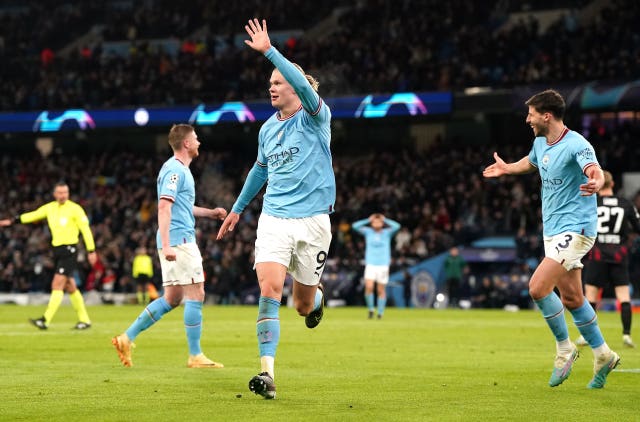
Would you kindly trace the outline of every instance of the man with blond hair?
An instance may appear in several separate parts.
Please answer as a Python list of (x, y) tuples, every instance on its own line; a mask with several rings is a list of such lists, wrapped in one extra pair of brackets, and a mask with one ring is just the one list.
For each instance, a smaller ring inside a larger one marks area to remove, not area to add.
[(284, 57), (270, 43), (266, 22), (253, 19), (244, 27), (252, 40), (244, 40), (248, 46), (261, 53), (276, 66), (271, 75), (269, 92), (272, 106), (278, 110), (263, 125), (259, 134), (258, 156), (230, 213), (219, 230), (218, 239), (234, 229), (243, 210), (267, 182), (267, 187), (259, 220), (255, 248), (255, 268), (260, 288), (260, 293), (256, 331), (259, 347), (261, 372), (249, 381), (249, 389), (267, 399), (275, 399), (274, 362), (280, 335), (279, 311), (284, 283), (288, 271), (293, 277), (293, 301), (298, 314), (304, 317), (308, 328), (315, 328), (322, 320), (324, 300), (320, 282), (325, 265), (331, 238), (331, 226), (329, 216), (333, 211), (336, 193), (330, 146), (331, 135), (330, 128), (331, 112), (317, 92), (318, 82)]
[(189, 352), (187, 363), (188, 368), (222, 368), (223, 364), (212, 361), (202, 353), (200, 342), (202, 330), (202, 307), (204, 300), (204, 274), (201, 254), (195, 242), (195, 217), (202, 217), (217, 219), (224, 219), (228, 212), (222, 208), (206, 208), (195, 206), (195, 183), (189, 167), (192, 160), (198, 156), (200, 143), (193, 127), (185, 124), (177, 124), (172, 127), (169, 133), (168, 140), (174, 155), (162, 165), (157, 181), (158, 207), (158, 220), (157, 245), (163, 280), (164, 295), (150, 303), (124, 333), (112, 338), (112, 342), (123, 365), (128, 367), (132, 366), (131, 349), (135, 347), (133, 342), (140, 332), (149, 328), (164, 315), (180, 305), (184, 298), (184, 322)]

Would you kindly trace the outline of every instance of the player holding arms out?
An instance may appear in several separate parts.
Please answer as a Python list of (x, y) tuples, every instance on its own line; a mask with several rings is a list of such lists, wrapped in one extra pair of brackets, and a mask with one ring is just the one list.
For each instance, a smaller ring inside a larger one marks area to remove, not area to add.
[(373, 319), (374, 311), (374, 284), (377, 283), (377, 293), (378, 297), (377, 308), (377, 316), (380, 320), (384, 313), (386, 302), (386, 288), (389, 278), (389, 267), (391, 263), (391, 240), (401, 227), (399, 223), (386, 217), (380, 213), (376, 213), (365, 219), (359, 220), (353, 223), (352, 228), (365, 237), (365, 269), (364, 273), (365, 285), (365, 302), (368, 309), (368, 317)]
[[(565, 103), (561, 95), (552, 89), (535, 94), (525, 104), (529, 107), (526, 123), (532, 127), (535, 137), (530, 153), (515, 163), (506, 163), (494, 152), (495, 163), (487, 167), (483, 173), (484, 177), (497, 177), (507, 174), (522, 174), (538, 170), (542, 181), (541, 193), (545, 257), (536, 269), (529, 283), (529, 293), (539, 308), (556, 339), (557, 352), (549, 385), (553, 387), (561, 384), (570, 374), (573, 363), (578, 356), (577, 348), (570, 340), (564, 313), (564, 306), (570, 311), (577, 327), (595, 353), (594, 375), (587, 388), (602, 388), (610, 371), (618, 365), (620, 358), (606, 343), (598, 326), (596, 313), (583, 294), (581, 278), (582, 266), (581, 259), (593, 246), (597, 232), (597, 202), (595, 194), (603, 187), (604, 177), (591, 144), (578, 133), (570, 130), (563, 123)], [(560, 293), (560, 298), (553, 290), (557, 287)]]
[(260, 128), (257, 160), (248, 175), (241, 192), (228, 216), (219, 230), (218, 239), (234, 229), (239, 220), (239, 215), (267, 182), (267, 187), (259, 220), (255, 248), (255, 268), (260, 289), (257, 323), (256, 327), (261, 365), (261, 372), (249, 381), (250, 390), (268, 399), (274, 399), (276, 391), (274, 381), (274, 361), (280, 335), (279, 310), (284, 282), (288, 271), (293, 277), (293, 299), (296, 310), (305, 320), (307, 327), (313, 328), (319, 324), (323, 314), (323, 294), (319, 286), (331, 240), (331, 228), (329, 214), (333, 212), (336, 192), (330, 147), (330, 110), (317, 93), (317, 81), (283, 56), (271, 45), (265, 20), (252, 19), (245, 28), (252, 40), (244, 40), (248, 46), (264, 55), (276, 66), (271, 75), (269, 92), (272, 106), (278, 110)]
[(43, 205), (36, 210), (16, 216), (14, 220), (8, 219), (0, 220), (0, 227), (5, 227), (15, 223), (29, 224), (46, 219), (51, 233), (54, 259), (55, 263), (55, 273), (51, 285), (51, 293), (48, 305), (42, 317), (37, 319), (30, 319), (31, 323), (42, 330), (47, 329), (62, 302), (65, 290), (69, 295), (70, 301), (77, 314), (79, 322), (75, 325), (75, 329), (83, 330), (91, 327), (91, 322), (88, 315), (82, 295), (77, 288), (73, 275), (77, 268), (77, 245), (79, 241), (79, 236), (81, 232), (87, 250), (89, 263), (93, 265), (97, 259), (94, 241), (87, 216), (82, 207), (69, 199), (69, 186), (64, 182), (58, 182), (54, 188), (53, 195), (56, 200)]
[[(623, 330), (623, 344), (628, 347), (635, 347), (631, 337), (632, 311), (630, 301), (629, 278), (629, 268), (627, 240), (630, 230), (640, 233), (640, 217), (634, 205), (625, 198), (614, 196), (613, 190), (614, 184), (613, 178), (610, 172), (604, 171), (605, 181), (603, 187), (598, 193), (597, 201), (598, 223), (597, 227), (598, 235), (594, 246), (584, 259), (584, 272), (585, 294), (587, 299), (595, 310), (599, 289), (610, 283), (615, 287), (615, 294), (621, 306), (621, 319)], [(576, 345), (583, 346), (588, 344), (582, 335), (576, 341)]]
[(184, 323), (189, 352), (187, 364), (188, 368), (223, 368), (222, 364), (210, 360), (201, 352), (202, 316), (202, 307), (204, 299), (204, 274), (201, 255), (195, 240), (195, 217), (202, 217), (217, 219), (224, 219), (228, 213), (222, 208), (211, 209), (195, 206), (195, 182), (188, 165), (199, 155), (199, 141), (193, 127), (185, 124), (173, 125), (169, 133), (168, 140), (174, 155), (162, 165), (157, 181), (158, 209), (158, 220), (157, 243), (164, 290), (164, 295), (150, 303), (124, 333), (112, 338), (112, 342), (124, 366), (132, 367), (131, 349), (135, 346), (133, 342), (140, 332), (149, 328), (167, 313), (179, 306), (184, 298)]

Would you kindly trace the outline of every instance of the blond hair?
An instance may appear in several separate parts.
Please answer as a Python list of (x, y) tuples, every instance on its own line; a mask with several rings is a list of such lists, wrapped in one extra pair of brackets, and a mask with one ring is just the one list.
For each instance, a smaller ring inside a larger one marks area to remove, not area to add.
[(602, 188), (605, 189), (614, 187), (613, 186), (613, 178), (612, 174), (608, 171), (607, 170), (603, 170), (604, 178), (604, 183)]
[(314, 91), (318, 92), (319, 84), (319, 82), (312, 75), (306, 74), (302, 67), (295, 63), (292, 64), (305, 76), (305, 77), (311, 86), (314, 90)]
[(169, 132), (168, 138), (168, 142), (173, 150), (178, 151), (182, 149), (182, 143), (188, 134), (195, 131), (193, 126), (186, 124), (174, 124), (171, 128)]

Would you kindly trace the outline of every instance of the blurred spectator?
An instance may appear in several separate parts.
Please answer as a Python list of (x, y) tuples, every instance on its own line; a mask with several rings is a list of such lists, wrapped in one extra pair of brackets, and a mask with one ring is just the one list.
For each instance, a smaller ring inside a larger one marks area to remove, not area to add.
[[(634, 80), (640, 72), (638, 50), (640, 4), (632, 0), (611, 1), (592, 17), (576, 13), (590, 1), (582, 0), (552, 2), (553, 8), (570, 7), (570, 13), (559, 14), (543, 33), (540, 23), (533, 17), (504, 26), (506, 16), (510, 11), (538, 9), (538, 2), (491, 2), (487, 5), (467, 0), (451, 0), (445, 4), (435, 0), (409, 0), (394, 4), (381, 0), (308, 2), (301, 0), (291, 0), (286, 8), (276, 8), (272, 2), (250, 1), (220, 4), (216, 1), (194, 0), (187, 5), (166, 0), (151, 0), (143, 2), (80, 2), (71, 7), (60, 1), (48, 6), (35, 0), (27, 0), (19, 13), (0, 13), (0, 22), (4, 29), (4, 61), (1, 66), (0, 109), (9, 110), (200, 103), (265, 98), (267, 93), (260, 75), (270, 70), (265, 62), (248, 53), (241, 43), (236, 44), (234, 30), (250, 16), (268, 17), (272, 29), (292, 32), (280, 41), (279, 47), (296, 61), (320, 74), (324, 96), (405, 91), (459, 90), (472, 86), (510, 87), (527, 84), (572, 83), (596, 80)], [(68, 54), (59, 51), (98, 24), (104, 24), (103, 39)], [(101, 45), (109, 40), (128, 41), (131, 47), (130, 53), (121, 55), (105, 52)], [(153, 39), (163, 39), (183, 46), (174, 54), (149, 43)], [(295, 31), (312, 30), (323, 21), (323, 37), (311, 40)], [(46, 50), (45, 70), (33, 65)], [(569, 46), (573, 53), (569, 56), (564, 53)], [(415, 10), (430, 10), (426, 15)]]
[(454, 247), (449, 250), (449, 254), (445, 260), (444, 265), (444, 271), (446, 282), (447, 291), (449, 295), (449, 304), (452, 306), (457, 306), (460, 296), (460, 290), (464, 274), (467, 269), (467, 265), (466, 262), (462, 256), (460, 256), (459, 251), (457, 247)]

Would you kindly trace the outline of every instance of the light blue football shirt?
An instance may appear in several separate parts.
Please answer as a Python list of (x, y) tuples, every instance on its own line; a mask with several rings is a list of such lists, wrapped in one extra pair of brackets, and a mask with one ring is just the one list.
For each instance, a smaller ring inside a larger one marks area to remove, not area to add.
[[(193, 176), (189, 168), (176, 158), (172, 157), (164, 163), (158, 175), (157, 184), (158, 201), (162, 199), (170, 200), (173, 204), (171, 211), (171, 220), (169, 229), (170, 245), (173, 246), (185, 243), (190, 243), (195, 242), (195, 217), (193, 213), (193, 209), (195, 202), (195, 184)], [(162, 247), (159, 229), (156, 238), (158, 248)]]
[[(295, 66), (272, 47), (265, 54), (292, 86), (301, 100), (302, 106), (297, 112), (286, 118), (281, 118), (279, 112), (271, 116), (263, 125), (259, 133), (259, 142), (257, 158), (257, 165), (267, 169), (267, 187), (263, 202), (263, 213), (282, 218), (300, 218), (333, 212), (336, 194), (335, 178), (332, 166), (332, 158), (330, 149), (331, 133), (330, 127), (331, 115), (330, 109), (313, 89), (305, 77)], [(235, 212), (243, 210), (247, 198), (240, 198), (234, 207)]]
[(383, 227), (379, 232), (367, 225), (370, 219), (366, 218), (353, 223), (352, 228), (365, 237), (365, 261), (366, 265), (390, 266), (391, 260), (391, 241), (396, 232), (400, 229), (401, 225), (397, 222), (386, 217), (384, 221), (389, 227)]
[(565, 128), (564, 132), (555, 142), (548, 144), (545, 137), (536, 137), (528, 157), (529, 161), (538, 169), (542, 181), (541, 192), (543, 227), (543, 236), (551, 236), (565, 232), (572, 232), (589, 236), (597, 236), (597, 195), (581, 196), (579, 185), (586, 183), (588, 179), (584, 172), (591, 165), (599, 165), (592, 145), (580, 134)]

